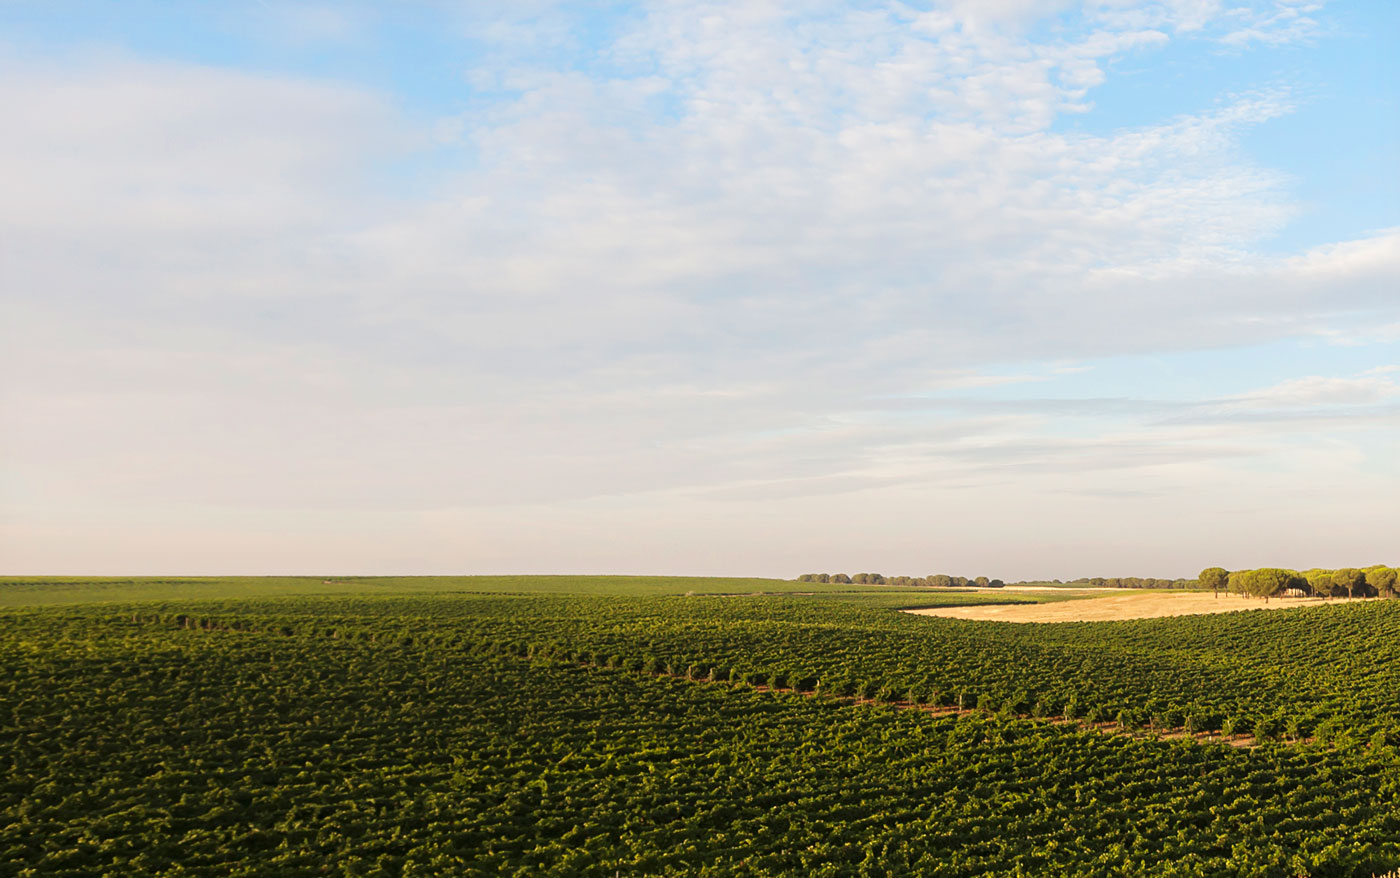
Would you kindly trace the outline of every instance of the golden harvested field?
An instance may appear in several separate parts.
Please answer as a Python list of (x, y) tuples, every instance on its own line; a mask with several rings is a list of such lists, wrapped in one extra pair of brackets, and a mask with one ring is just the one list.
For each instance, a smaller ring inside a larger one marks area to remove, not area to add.
[[(1008, 605), (1004, 604), (915, 609), (906, 611), (912, 614), (964, 619), (1034, 623), (1125, 620), (1263, 609), (1282, 609), (1323, 604), (1321, 598), (1276, 598), (1266, 603), (1257, 599), (1223, 594), (1217, 598), (1210, 593), (1199, 593), (1134, 591), (1127, 593), (1112, 589), (1115, 594), (1105, 595), (1098, 589), (1064, 589), (1067, 594), (1083, 595), (1081, 599), (1041, 604)], [(1339, 603), (1347, 600), (1335, 598), (1326, 603)]]

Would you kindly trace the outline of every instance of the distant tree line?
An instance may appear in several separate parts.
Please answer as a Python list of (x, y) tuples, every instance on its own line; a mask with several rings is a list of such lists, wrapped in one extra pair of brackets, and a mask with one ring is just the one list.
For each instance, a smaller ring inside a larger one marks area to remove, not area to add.
[(868, 584), (913, 587), (962, 588), (970, 587), (1001, 588), (1006, 584), (1000, 579), (993, 579), (983, 576), (972, 578), (939, 574), (922, 577), (900, 576), (887, 577), (878, 573), (859, 573), (852, 576), (842, 573), (829, 574), (823, 573), (811, 573), (800, 575), (796, 581), (841, 584)]
[(1313, 569), (1302, 571), (1280, 568), (1262, 568), (1231, 572), (1219, 567), (1205, 568), (1197, 579), (1202, 587), (1210, 588), (1218, 595), (1221, 590), (1240, 595), (1265, 598), (1287, 595), (1297, 596), (1393, 598), (1400, 597), (1400, 570), (1383, 565), (1376, 565), (1366, 568)]
[(1195, 587), (1196, 581), (1187, 579), (1166, 579), (1131, 577), (1114, 577), (1110, 578), (1096, 577), (1085, 577), (1070, 581), (1070, 584), (1099, 588), (1162, 589), (1177, 589)]

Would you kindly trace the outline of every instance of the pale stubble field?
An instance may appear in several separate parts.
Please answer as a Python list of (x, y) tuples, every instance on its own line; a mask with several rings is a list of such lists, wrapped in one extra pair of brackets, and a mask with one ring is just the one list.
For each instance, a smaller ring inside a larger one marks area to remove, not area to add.
[[(912, 609), (907, 613), (973, 620), (1033, 623), (1101, 621), (1115, 621), (1266, 609), (1278, 609), (1350, 602), (1344, 598), (1280, 597), (1266, 602), (1256, 598), (1221, 593), (1218, 597), (1211, 593), (1133, 591), (1128, 593), (1115, 589), (1054, 589), (1060, 593), (1077, 595), (1079, 599), (1037, 604), (995, 604)], [(1005, 591), (1018, 590), (1009, 586)]]

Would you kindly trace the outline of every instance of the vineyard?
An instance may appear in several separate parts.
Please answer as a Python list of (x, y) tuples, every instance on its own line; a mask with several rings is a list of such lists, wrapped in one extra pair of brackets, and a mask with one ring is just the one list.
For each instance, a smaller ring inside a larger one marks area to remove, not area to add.
[[(1009, 875), (1373, 875), (1400, 867), (1400, 603), (1381, 601), (1283, 611), (1040, 626), (907, 616), (900, 607), (990, 600), (986, 596), (757, 580), (513, 580), (67, 582), (47, 601), (39, 582), (0, 583), (0, 737), (0, 875)], [(1253, 747), (1234, 747), (1174, 731), (1251, 734)], [(997, 594), (993, 600), (1063, 600), (1063, 596)]]

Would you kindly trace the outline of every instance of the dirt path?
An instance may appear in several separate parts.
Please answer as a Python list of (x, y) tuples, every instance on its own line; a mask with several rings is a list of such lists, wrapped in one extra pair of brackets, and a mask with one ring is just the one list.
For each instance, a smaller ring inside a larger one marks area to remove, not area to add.
[(1276, 598), (1266, 603), (1258, 599), (1222, 594), (1218, 598), (1210, 593), (1132, 591), (1127, 593), (1114, 589), (1114, 594), (1105, 596), (1100, 592), (1079, 599), (1043, 604), (1000, 604), (912, 609), (907, 613), (961, 619), (1036, 623), (1125, 620), (1265, 609), (1282, 609), (1346, 602), (1353, 599)]
[[(1144, 727), (1125, 728), (1112, 721), (1091, 722), (1086, 720), (1054, 716), (1037, 717), (1027, 713), (1017, 713), (1015, 718), (1077, 728), (1106, 735), (1120, 735), (1142, 739), (1168, 740), (1187, 739), (1202, 743), (1220, 743), (1239, 748), (1254, 748), (1259, 744), (1252, 734), (1225, 735), (1217, 731), (1192, 732), (1183, 727), (1167, 729)], [(855, 706), (861, 705), (880, 706), (904, 710), (915, 710), (936, 716), (975, 715), (990, 717), (997, 714), (977, 708), (917, 703), (910, 701), (885, 701), (857, 696), (836, 696), (762, 684), (755, 685), (733, 680), (718, 681), (682, 674), (642, 671), (646, 675), (681, 680), (699, 685), (719, 685), (797, 697), (823, 698), (838, 703)], [(580, 663), (580, 667), (617, 673), (615, 668), (603, 668), (593, 663)], [(1312, 739), (1308, 738), (1288, 743), (1310, 743)]]

